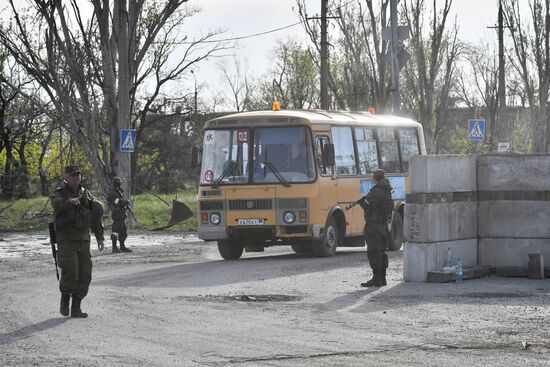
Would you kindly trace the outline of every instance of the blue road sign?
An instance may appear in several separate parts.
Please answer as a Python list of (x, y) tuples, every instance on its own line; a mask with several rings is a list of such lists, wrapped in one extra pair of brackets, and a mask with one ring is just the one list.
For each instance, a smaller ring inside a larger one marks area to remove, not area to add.
[(120, 152), (126, 152), (130, 153), (134, 152), (135, 148), (136, 138), (136, 130), (134, 129), (122, 129), (121, 131), (120, 142)]
[(471, 140), (480, 141), (484, 141), (486, 124), (484, 119), (470, 119), (469, 122), (468, 135), (468, 139)]

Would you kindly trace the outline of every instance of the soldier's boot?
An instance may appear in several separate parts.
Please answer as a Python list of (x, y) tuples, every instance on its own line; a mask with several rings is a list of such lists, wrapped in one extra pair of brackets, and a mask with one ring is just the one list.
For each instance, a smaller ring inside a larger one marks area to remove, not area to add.
[(389, 262), (387, 253), (384, 253), (382, 256), (382, 261), (381, 274), (380, 281), (382, 286), (383, 286), (387, 285), (386, 278), (386, 273), (388, 266)]
[(126, 247), (124, 243), (124, 241), (120, 241), (120, 251), (123, 252), (128, 252), (128, 253), (132, 252), (132, 250)]
[(361, 283), (361, 286), (364, 287), (380, 287), (384, 284), (382, 284), (380, 276), (378, 272), (373, 272), (373, 278), (368, 281), (364, 283)]
[(69, 316), (69, 308), (70, 298), (70, 294), (62, 294), (61, 296), (60, 307), (60, 311), (61, 315), (65, 316)]
[(82, 312), (81, 307), (81, 299), (73, 295), (72, 300), (71, 311), (70, 315), (71, 317), (80, 318), (87, 318), (89, 314)]
[(119, 253), (122, 252), (118, 249), (117, 244), (117, 237), (112, 235), (111, 237), (112, 243), (112, 253)]

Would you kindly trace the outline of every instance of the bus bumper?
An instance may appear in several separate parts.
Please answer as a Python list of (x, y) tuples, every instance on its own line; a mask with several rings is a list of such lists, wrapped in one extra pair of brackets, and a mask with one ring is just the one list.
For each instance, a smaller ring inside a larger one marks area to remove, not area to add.
[(225, 226), (217, 227), (203, 226), (199, 226), (198, 230), (198, 234), (199, 238), (205, 240), (205, 241), (227, 239), (228, 237), (227, 229)]

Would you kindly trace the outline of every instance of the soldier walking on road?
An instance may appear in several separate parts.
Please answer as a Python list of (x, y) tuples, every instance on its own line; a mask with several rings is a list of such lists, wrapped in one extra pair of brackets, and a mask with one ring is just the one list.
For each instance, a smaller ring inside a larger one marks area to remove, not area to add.
[(102, 222), (103, 208), (102, 204), (94, 199), (90, 192), (81, 185), (81, 172), (78, 166), (71, 165), (66, 167), (64, 171), (64, 181), (61, 186), (56, 189), (51, 198), (54, 211), (54, 217), (57, 245), (58, 245), (57, 258), (61, 272), (59, 287), (61, 293), (60, 312), (63, 316), (69, 316), (69, 303), (72, 295), (72, 304), (70, 310), (70, 317), (84, 318), (89, 316), (81, 310), (81, 301), (87, 295), (92, 276), (92, 264), (90, 250), (90, 228), (94, 234), (100, 251), (104, 249), (104, 230)]
[[(113, 223), (112, 228), (111, 240), (112, 240), (112, 253), (129, 252), (133, 251), (125, 246), (125, 241), (127, 237), (127, 227), (125, 221), (127, 217), (126, 212), (130, 204), (129, 200), (125, 198), (124, 192), (121, 186), (122, 181), (120, 177), (113, 177), (112, 184), (108, 194), (108, 203), (111, 209)], [(120, 243), (120, 251), (117, 245), (117, 238)]]
[(373, 176), (375, 184), (370, 191), (359, 203), (363, 209), (366, 223), (365, 225), (364, 234), (367, 245), (367, 255), (374, 277), (365, 283), (360, 284), (364, 287), (378, 287), (386, 285), (386, 272), (388, 265), (387, 244), (388, 224), (392, 217), (393, 205), (391, 194), (392, 189), (389, 181), (385, 179), (385, 172), (381, 169), (374, 171)]

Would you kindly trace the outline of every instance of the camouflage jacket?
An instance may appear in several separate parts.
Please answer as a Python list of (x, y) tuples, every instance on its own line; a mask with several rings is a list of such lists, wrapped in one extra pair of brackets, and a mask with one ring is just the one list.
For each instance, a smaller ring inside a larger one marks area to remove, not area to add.
[[(69, 187), (64, 181), (61, 186), (56, 188), (51, 197), (52, 206), (54, 210), (54, 219), (56, 231), (56, 240), (90, 240), (90, 228), (98, 240), (104, 240), (104, 231), (101, 218), (101, 214), (96, 214), (92, 209), (95, 199), (88, 190), (81, 186), (74, 190)], [(71, 204), (69, 200), (77, 197), (80, 199), (80, 204), (75, 206)]]
[(121, 220), (125, 220), (127, 216), (126, 211), (129, 201), (125, 198), (124, 191), (120, 188), (116, 188), (118, 187), (111, 186), (108, 193), (108, 204), (111, 210), (112, 216), (113, 221)]

